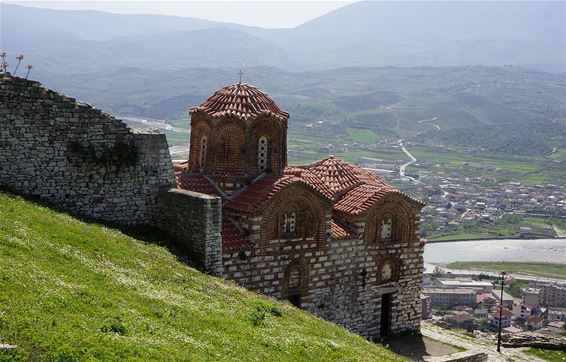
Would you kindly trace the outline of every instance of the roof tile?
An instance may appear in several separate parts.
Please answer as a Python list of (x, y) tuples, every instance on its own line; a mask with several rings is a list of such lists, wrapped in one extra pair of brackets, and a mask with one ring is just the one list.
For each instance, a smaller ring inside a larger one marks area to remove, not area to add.
[(221, 233), (222, 239), (222, 246), (223, 252), (227, 252), (241, 250), (248, 250), (252, 249), (254, 245), (253, 242), (246, 238), (243, 234), (231, 221), (224, 219), (222, 222), (222, 229)]
[(181, 189), (193, 191), (210, 195), (215, 196), (222, 197), (216, 189), (203, 175), (195, 173), (191, 173), (184, 171), (182, 172), (178, 172), (175, 174), (177, 187)]
[(272, 99), (263, 91), (253, 86), (243, 83), (239, 83), (233, 85), (227, 86), (217, 91), (201, 105), (190, 109), (191, 114), (199, 112), (203, 112), (213, 117), (220, 117), (230, 115), (243, 119), (254, 118), (264, 114), (273, 116), (281, 120), (285, 120), (289, 117), (288, 113), (280, 109)]

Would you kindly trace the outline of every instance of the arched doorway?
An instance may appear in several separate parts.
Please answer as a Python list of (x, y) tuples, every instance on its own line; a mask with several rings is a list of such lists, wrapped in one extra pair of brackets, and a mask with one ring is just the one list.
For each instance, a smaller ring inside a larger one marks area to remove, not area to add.
[(294, 306), (301, 308), (308, 289), (308, 274), (306, 266), (301, 262), (295, 262), (288, 266), (284, 275), (283, 286), (283, 298), (290, 302)]

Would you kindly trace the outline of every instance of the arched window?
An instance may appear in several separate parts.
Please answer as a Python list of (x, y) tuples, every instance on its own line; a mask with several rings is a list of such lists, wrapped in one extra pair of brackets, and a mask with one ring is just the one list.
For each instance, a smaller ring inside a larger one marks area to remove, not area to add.
[(385, 262), (387, 263), (384, 263), (381, 269), (381, 273), (380, 278), (381, 282), (386, 282), (391, 281), (391, 280), (393, 276), (393, 270), (391, 265), (389, 262)]
[(208, 144), (207, 140), (207, 136), (202, 136), (200, 144), (199, 164), (199, 167), (200, 171), (203, 171), (206, 161), (207, 148)]
[(229, 124), (221, 128), (217, 135), (217, 139), (215, 147), (215, 152), (216, 156), (215, 163), (217, 172), (239, 172), (244, 170), (244, 132), (241, 127), (233, 124)]
[(380, 239), (383, 240), (389, 240), (393, 239), (394, 235), (394, 219), (392, 215), (383, 215), (385, 216), (380, 219)]
[(396, 258), (389, 258), (379, 263), (377, 271), (378, 284), (385, 284), (395, 282), (397, 281), (400, 275), (401, 265), (401, 261)]
[(300, 277), (301, 277), (299, 268), (297, 267), (293, 267), (295, 268), (292, 268), (289, 274), (289, 278), (288, 287), (291, 289), (295, 289), (300, 287)]
[(292, 211), (294, 212), (289, 212), (284, 214), (284, 231), (286, 234), (290, 234), (295, 233), (296, 229), (296, 221), (297, 219), (296, 212)]
[(267, 167), (267, 160), (268, 142), (266, 137), (265, 136), (261, 136), (258, 141), (258, 169), (261, 173), (262, 172), (266, 171)]

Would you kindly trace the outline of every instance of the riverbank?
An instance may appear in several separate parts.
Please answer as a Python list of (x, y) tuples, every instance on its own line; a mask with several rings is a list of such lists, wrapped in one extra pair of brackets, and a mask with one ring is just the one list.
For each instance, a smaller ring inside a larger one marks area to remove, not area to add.
[(447, 268), (452, 269), (459, 269), (485, 271), (514, 273), (526, 275), (530, 275), (540, 277), (549, 278), (566, 279), (566, 264), (548, 263), (522, 262), (453, 262), (446, 265)]
[(446, 264), (454, 262), (514, 262), (549, 263), (566, 264), (566, 239), (556, 239), (489, 239), (446, 242), (428, 243), (425, 245), (424, 258), (425, 262), (435, 264)]
[[(535, 237), (515, 238), (507, 236), (497, 237), (490, 236), (483, 238), (476, 238), (454, 239), (443, 239), (437, 240), (433, 239), (431, 240), (427, 239), (427, 244), (443, 243), (456, 242), (480, 241), (491, 240), (549, 240), (549, 237)], [(566, 236), (557, 236), (551, 239), (562, 240), (562, 239), (566, 240)]]

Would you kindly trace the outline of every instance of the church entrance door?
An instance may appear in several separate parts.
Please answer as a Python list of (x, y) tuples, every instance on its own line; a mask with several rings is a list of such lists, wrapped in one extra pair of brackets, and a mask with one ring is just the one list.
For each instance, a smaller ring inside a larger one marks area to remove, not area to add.
[(385, 293), (387, 294), (382, 294), (381, 299), (381, 308), (380, 331), (380, 337), (386, 337), (390, 334), (391, 322), (391, 305), (392, 293)]

